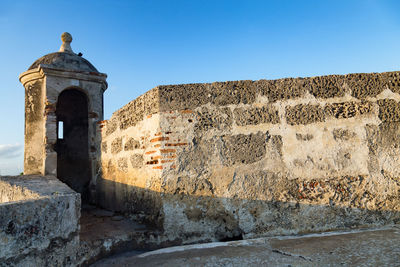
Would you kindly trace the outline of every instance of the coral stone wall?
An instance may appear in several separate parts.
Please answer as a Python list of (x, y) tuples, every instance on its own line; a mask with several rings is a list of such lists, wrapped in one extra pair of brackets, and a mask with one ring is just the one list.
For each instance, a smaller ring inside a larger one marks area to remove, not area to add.
[(37, 140), (44, 140), (44, 132), (43, 128), (44, 120), (43, 114), (44, 104), (43, 98), (44, 92), (42, 80), (35, 80), (25, 84), (25, 131), (24, 170), (25, 174), (38, 174), (42, 173), (43, 151), (43, 144)]
[(187, 242), (195, 240), (218, 240), (266, 235), (299, 233), (379, 225), (398, 222), (400, 218), (400, 145), (400, 72), (336, 75), (307, 78), (292, 78), (273, 80), (221, 82), (208, 84), (193, 84), (156, 87), (113, 114), (112, 118), (102, 124), (102, 185), (99, 189), (99, 199), (104, 205), (129, 212), (135, 216), (151, 221), (163, 228), (170, 238)]
[(0, 266), (76, 266), (78, 248), (79, 244), (79, 224), (81, 200), (80, 195), (73, 191), (55, 177), (49, 176), (42, 176), (30, 175), (28, 176), (0, 176)]
[(103, 207), (114, 210), (123, 211), (129, 211), (136, 219), (159, 225), (162, 225), (162, 217), (161, 213), (162, 207), (160, 200), (161, 184), (161, 173), (158, 164), (160, 159), (155, 147), (152, 147), (155, 143), (153, 139), (158, 138), (160, 115), (157, 114), (158, 108), (158, 90), (152, 90), (128, 104), (113, 114), (112, 118), (108, 121), (104, 121), (100, 125), (102, 139), (101, 148), (101, 172), (96, 184), (97, 194), (97, 200)]

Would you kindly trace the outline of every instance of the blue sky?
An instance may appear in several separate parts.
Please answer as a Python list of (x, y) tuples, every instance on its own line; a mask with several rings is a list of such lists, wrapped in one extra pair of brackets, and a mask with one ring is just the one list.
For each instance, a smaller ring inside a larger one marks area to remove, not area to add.
[(380, 72), (400, 69), (400, 1), (338, 0), (311, 1), (303, 0), (260, 1), (256, 0), (196, 0), (86, 1), (28, 1), (0, 0), (0, 7), (0, 95), (0, 174), (15, 174), (22, 171), (23, 164), (24, 120), (24, 90), (18, 79), (18, 75), (23, 72), (39, 57), (58, 50), (61, 44), (60, 35), (67, 30), (73, 37), (72, 48), (94, 64), (98, 70), (108, 74), (109, 88), (105, 94), (105, 117), (109, 118), (113, 112), (138, 96), (160, 84), (170, 84), (250, 79), (250, 80), (363, 72)]

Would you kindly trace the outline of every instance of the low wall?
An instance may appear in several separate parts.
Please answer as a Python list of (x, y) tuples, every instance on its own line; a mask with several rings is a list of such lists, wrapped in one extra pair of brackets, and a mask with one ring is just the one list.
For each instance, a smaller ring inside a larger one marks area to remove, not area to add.
[(0, 177), (0, 266), (70, 266), (75, 264), (79, 238), (80, 196), (54, 177), (31, 176)]
[(102, 178), (98, 182), (98, 201), (107, 207), (130, 212), (135, 217), (150, 221), (162, 228), (173, 239), (180, 239), (185, 242), (196, 240), (219, 240), (268, 235), (312, 232), (380, 225), (399, 222), (400, 216), (400, 102), (400, 72), (338, 75), (292, 79), (222, 82), (207, 84), (193, 84), (156, 87), (114, 113), (111, 119), (102, 124)]

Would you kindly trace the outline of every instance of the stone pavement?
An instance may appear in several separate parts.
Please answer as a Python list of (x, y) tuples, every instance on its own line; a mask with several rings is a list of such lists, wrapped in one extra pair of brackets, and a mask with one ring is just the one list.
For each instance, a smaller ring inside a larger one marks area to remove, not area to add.
[(85, 266), (97, 260), (108, 256), (115, 253), (119, 253), (134, 249), (145, 252), (155, 248), (160, 247), (156, 239), (155, 241), (153, 236), (160, 236), (160, 232), (153, 228), (133, 221), (113, 212), (102, 209), (89, 205), (83, 205), (80, 220), (80, 245), (77, 256), (80, 260), (80, 264)]
[(134, 251), (118, 255), (99, 261), (92, 266), (105, 266), (400, 266), (400, 226), (392, 226), (378, 229), (356, 230), (349, 232), (332, 232), (299, 236), (270, 237), (247, 240), (192, 245), (166, 248), (144, 253)]

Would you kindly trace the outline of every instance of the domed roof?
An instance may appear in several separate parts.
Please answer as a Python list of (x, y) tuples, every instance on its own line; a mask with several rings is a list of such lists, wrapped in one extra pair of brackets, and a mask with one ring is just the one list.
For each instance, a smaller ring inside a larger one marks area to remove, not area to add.
[(73, 53), (67, 52), (54, 52), (56, 53), (51, 53), (44, 56), (38, 59), (30, 66), (28, 70), (34, 69), (38, 67), (42, 64), (48, 67), (68, 70), (79, 71), (98, 72), (98, 70), (87, 60)]
[(51, 53), (44, 56), (38, 59), (30, 66), (28, 70), (31, 70), (43, 65), (46, 67), (61, 69), (76, 71), (81, 71), (94, 72), (98, 73), (98, 71), (89, 61), (74, 53), (70, 45), (72, 41), (72, 36), (66, 32), (62, 34), (61, 38), (63, 42), (59, 51), (60, 52)]

